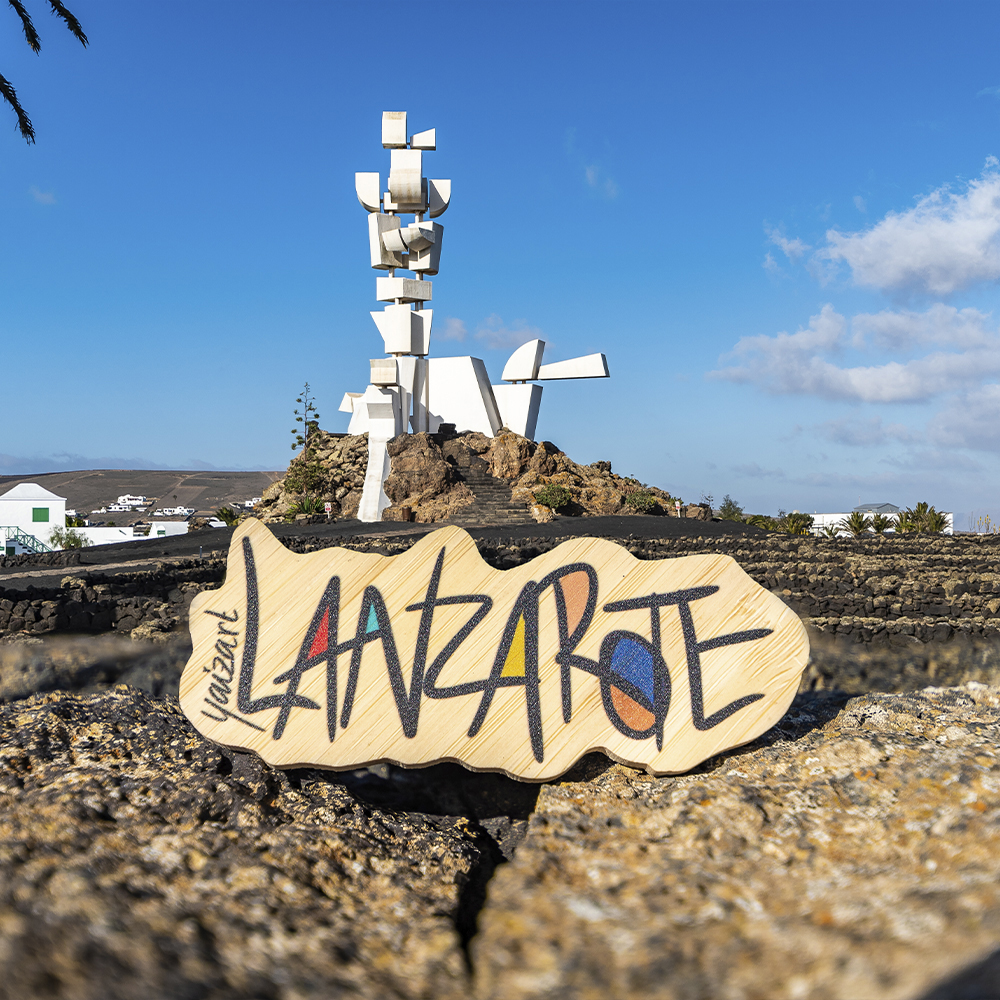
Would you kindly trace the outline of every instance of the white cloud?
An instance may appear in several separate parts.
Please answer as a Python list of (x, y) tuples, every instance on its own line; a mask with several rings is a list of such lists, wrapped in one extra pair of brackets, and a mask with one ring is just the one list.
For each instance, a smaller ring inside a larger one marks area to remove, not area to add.
[(826, 233), (827, 245), (815, 255), (820, 260), (845, 263), (850, 267), (855, 284), (893, 292), (912, 291), (946, 295), (980, 282), (992, 282), (1000, 279), (1000, 176), (995, 163), (988, 161), (984, 173), (956, 194), (946, 184), (919, 200), (915, 207), (904, 212), (891, 212), (869, 229), (860, 232), (844, 234), (832, 229)]
[[(938, 305), (923, 314), (899, 313), (862, 314), (854, 339), (848, 336), (848, 321), (829, 304), (810, 319), (808, 327), (795, 333), (741, 338), (731, 354), (743, 363), (709, 373), (709, 377), (753, 384), (773, 394), (808, 394), (825, 398), (877, 403), (925, 401), (943, 394), (972, 389), (987, 379), (1000, 376), (1000, 338), (981, 327), (985, 317), (975, 310), (954, 310)], [(904, 362), (893, 360), (873, 365), (838, 366), (827, 357), (840, 355), (847, 347), (865, 343), (865, 337), (889, 339), (913, 345), (970, 346), (961, 353), (938, 351)]]
[(447, 317), (441, 326), (436, 330), (435, 335), (437, 339), (446, 341), (450, 340), (459, 341), (464, 341), (467, 334), (466, 325), (462, 320), (454, 317)]
[(536, 327), (531, 326), (523, 319), (516, 320), (509, 326), (505, 324), (500, 316), (494, 313), (485, 319), (478, 327), (475, 337), (491, 349), (513, 349), (531, 340), (543, 338), (541, 330)]
[(966, 349), (997, 345), (997, 334), (986, 327), (991, 316), (974, 308), (959, 309), (940, 303), (936, 303), (924, 312), (884, 310), (875, 314), (858, 314), (852, 318), (853, 342), (854, 347), (871, 347), (888, 351), (899, 352), (930, 344)]
[(768, 251), (762, 264), (765, 271), (774, 276), (779, 276), (782, 272), (781, 267), (779, 266), (772, 253)]
[(802, 257), (811, 247), (798, 238), (789, 239), (782, 235), (779, 230), (773, 228), (766, 231), (770, 242), (779, 247), (790, 261), (795, 261)]
[(995, 86), (982, 89), (977, 93), (976, 97), (991, 96), (1000, 98), (1000, 86)]
[(41, 191), (36, 185), (29, 186), (29, 192), (37, 203), (48, 205), (52, 205), (56, 203), (56, 199), (54, 193)]
[(860, 195), (855, 195), (853, 199), (854, 205), (860, 212), (865, 213), (867, 212), (867, 207), (865, 199)]

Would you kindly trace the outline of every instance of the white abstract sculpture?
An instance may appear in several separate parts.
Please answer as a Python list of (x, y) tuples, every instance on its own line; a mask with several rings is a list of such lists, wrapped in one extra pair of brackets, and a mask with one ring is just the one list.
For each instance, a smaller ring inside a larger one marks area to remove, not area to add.
[[(423, 306), (432, 300), (432, 282), (425, 278), (438, 274), (444, 226), (431, 220), (445, 213), (451, 201), (451, 181), (423, 177), (423, 152), (436, 150), (436, 131), (431, 129), (408, 136), (406, 112), (382, 112), (382, 146), (390, 151), (390, 170), (385, 191), (378, 172), (357, 172), (355, 183), (358, 200), (368, 212), (370, 262), (373, 269), (388, 272), (376, 279), (376, 300), (389, 304), (371, 314), (390, 358), (371, 360), (371, 382), (364, 393), (346, 392), (339, 409), (352, 414), (348, 433), (369, 435), (369, 458), (358, 516), (361, 521), (378, 521), (389, 504), (383, 485), (390, 471), (387, 440), (408, 430), (434, 432), (444, 423), (494, 436), (504, 427), (529, 438), (534, 436), (542, 390), (537, 380), (608, 377), (607, 361), (602, 353), (543, 366), (544, 341), (534, 340), (517, 349), (505, 365), (501, 385), (491, 385), (484, 363), (476, 357), (429, 358), (433, 310)], [(415, 277), (396, 277), (396, 269), (414, 273)], [(413, 215), (413, 222), (404, 225), (403, 215)]]

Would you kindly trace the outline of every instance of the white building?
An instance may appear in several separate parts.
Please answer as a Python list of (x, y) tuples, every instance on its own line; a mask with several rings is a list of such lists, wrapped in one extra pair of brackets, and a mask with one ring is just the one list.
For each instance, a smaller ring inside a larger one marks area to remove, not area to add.
[(64, 528), (66, 521), (66, 498), (60, 497), (35, 483), (22, 483), (0, 496), (0, 537), (3, 541), (5, 554), (45, 551), (51, 548), (50, 535), (53, 528)]
[(128, 494), (117, 497), (117, 503), (129, 507), (142, 507), (148, 505), (148, 498), (143, 495), (133, 495)]

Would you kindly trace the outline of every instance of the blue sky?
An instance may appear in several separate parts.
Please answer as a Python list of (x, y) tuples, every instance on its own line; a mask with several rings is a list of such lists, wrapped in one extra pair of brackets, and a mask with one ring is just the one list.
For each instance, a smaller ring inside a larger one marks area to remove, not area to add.
[(367, 313), (377, 307), (366, 245), (366, 214), (353, 195), (353, 172), (389, 168), (378, 137), (381, 110), (408, 110), (411, 129), (438, 128), (438, 151), (424, 156), (428, 175), (454, 180), (440, 273), (435, 279), (433, 353), (482, 356), (495, 380), (513, 346), (536, 335), (550, 343), (546, 361), (604, 350), (611, 380), (546, 384), (537, 433), (584, 463), (598, 459), (688, 498), (729, 493), (751, 510), (842, 510), (865, 501), (928, 502), (956, 511), (996, 508), (1000, 443), (1000, 55), (1000, 6), (975, 3), (393, 3), (71, 2), (92, 43), (86, 51), (33, 0), (43, 51), (31, 55), (9, 10), (0, 22), (0, 72), (13, 82), (38, 131), (35, 147), (19, 139), (10, 109), (0, 109), (0, 320), (5, 372), (0, 400), (0, 471), (19, 473), (62, 467), (283, 468), (289, 459), (294, 398), (306, 379), (315, 387), (325, 428), (346, 430), (338, 405), (344, 390), (361, 391), (382, 343)]

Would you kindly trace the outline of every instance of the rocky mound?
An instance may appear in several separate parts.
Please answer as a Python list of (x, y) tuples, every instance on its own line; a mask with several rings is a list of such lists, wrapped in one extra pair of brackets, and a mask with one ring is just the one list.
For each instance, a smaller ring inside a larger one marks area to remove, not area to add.
[[(387, 444), (392, 469), (384, 487), (392, 505), (383, 515), (385, 520), (410, 520), (426, 523), (442, 522), (474, 502), (474, 494), (465, 483), (465, 472), (478, 463), (510, 488), (512, 501), (523, 504), (539, 520), (550, 520), (553, 511), (538, 501), (537, 493), (546, 485), (566, 488), (571, 499), (559, 509), (563, 514), (590, 515), (647, 513), (677, 516), (676, 501), (668, 492), (613, 473), (610, 461), (581, 466), (550, 442), (535, 442), (507, 430), (492, 439), (478, 432), (455, 433), (451, 425), (443, 425), (441, 432), (399, 435)], [(367, 435), (337, 435), (319, 431), (309, 454), (296, 455), (284, 477), (266, 490), (255, 514), (267, 522), (301, 520), (314, 516), (330, 503), (333, 517), (354, 517), (359, 505), (367, 461)], [(681, 508), (683, 516), (708, 520), (711, 515), (707, 505), (693, 504)]]

